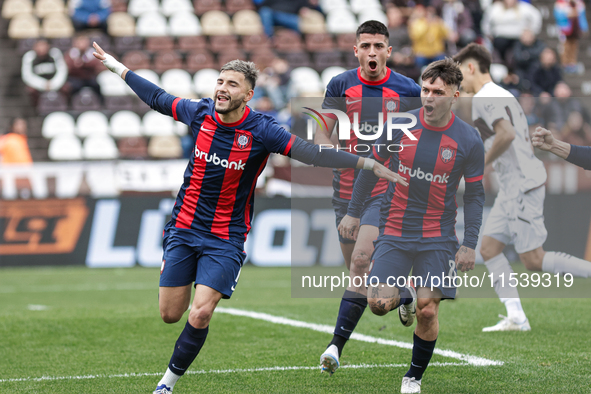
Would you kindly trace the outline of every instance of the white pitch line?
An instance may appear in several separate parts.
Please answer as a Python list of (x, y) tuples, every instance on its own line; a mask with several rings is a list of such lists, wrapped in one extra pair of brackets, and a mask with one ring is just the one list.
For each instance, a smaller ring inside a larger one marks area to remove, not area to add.
[[(32, 377), (5, 379), (0, 379), (0, 383), (23, 382), (36, 382), (47, 381), (70, 380), (81, 380), (107, 378), (107, 379), (118, 378), (143, 377), (160, 376), (164, 374), (160, 373), (135, 373), (115, 374), (109, 375), (103, 374), (72, 376), (45, 376), (36, 378)], [(206, 370), (187, 371), (184, 375), (222, 374), (231, 373), (273, 372), (307, 370), (320, 370), (320, 366), (288, 366), (286, 367), (277, 366), (273, 367), (266, 367), (242, 369)], [(339, 368), (344, 369), (359, 369), (382, 368), (407, 368), (409, 364), (360, 364), (356, 365), (344, 365)], [(445, 363), (436, 362), (428, 364), (431, 367), (464, 366), (470, 365), (466, 363)]]
[[(248, 317), (273, 323), (308, 329), (320, 332), (332, 334), (334, 329), (333, 326), (310, 323), (272, 315), (264, 313), (231, 308), (217, 307), (216, 312), (229, 314), (231, 315)], [(485, 358), (464, 354), (449, 350), (435, 348), (434, 353), (445, 357), (454, 358), (463, 361), (473, 366), (500, 366), (505, 363), (502, 361), (490, 360)], [(380, 338), (362, 334), (353, 333), (350, 338), (364, 342), (393, 346), (412, 350), (413, 344), (405, 342)]]

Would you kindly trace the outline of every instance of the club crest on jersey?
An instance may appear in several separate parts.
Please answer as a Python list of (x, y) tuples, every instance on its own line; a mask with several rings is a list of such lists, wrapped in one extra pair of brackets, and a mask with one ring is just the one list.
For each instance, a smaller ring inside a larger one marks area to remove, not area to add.
[(244, 149), (250, 146), (252, 138), (251, 136), (245, 134), (237, 133), (235, 139), (235, 145), (240, 149)]
[(386, 99), (385, 102), (385, 108), (387, 112), (398, 112), (398, 107), (399, 103), (397, 99)]
[(456, 154), (456, 149), (449, 147), (441, 147), (440, 150), (441, 160), (446, 164), (453, 160)]

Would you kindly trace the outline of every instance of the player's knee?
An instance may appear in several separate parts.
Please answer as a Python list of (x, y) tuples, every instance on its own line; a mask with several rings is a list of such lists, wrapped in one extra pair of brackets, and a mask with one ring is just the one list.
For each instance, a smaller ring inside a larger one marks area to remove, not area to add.
[(489, 245), (484, 242), (483, 242), (480, 249), (480, 253), (482, 256), (484, 261), (487, 261), (491, 259), (497, 255), (495, 250)]
[(192, 326), (199, 328), (206, 328), (209, 323), (213, 314), (213, 309), (206, 307), (202, 307), (198, 308), (194, 308), (190, 310), (189, 317), (189, 321)]
[(173, 311), (167, 310), (160, 310), (161, 317), (164, 322), (168, 324), (172, 324), (177, 322), (181, 319), (182, 315), (182, 313), (178, 313)]
[(386, 315), (386, 314), (391, 310), (387, 308), (386, 301), (385, 299), (377, 298), (368, 298), (368, 304), (373, 314), (380, 316)]
[(366, 251), (362, 250), (355, 249), (352, 255), (352, 265), (351, 270), (356, 271), (356, 273), (362, 274), (367, 272), (369, 268), (371, 254), (367, 253)]
[(528, 270), (537, 271), (541, 271), (542, 269), (542, 261), (543, 259), (538, 257), (537, 255), (523, 255), (522, 257), (521, 255), (521, 260), (524, 265)]
[(418, 299), (417, 302), (417, 312), (416, 310), (417, 319), (427, 321), (434, 320), (437, 316), (437, 304), (431, 299)]

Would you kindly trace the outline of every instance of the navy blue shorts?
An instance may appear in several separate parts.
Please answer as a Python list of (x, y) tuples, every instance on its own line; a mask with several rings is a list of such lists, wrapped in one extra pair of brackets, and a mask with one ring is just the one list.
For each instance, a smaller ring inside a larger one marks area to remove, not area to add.
[(455, 299), (456, 289), (453, 284), (453, 278), (457, 274), (455, 262), (455, 256), (459, 247), (458, 242), (428, 242), (427, 238), (420, 242), (413, 241), (405, 242), (397, 242), (385, 240), (376, 241), (368, 278), (368, 285), (382, 283), (400, 288), (404, 286), (412, 269), (413, 280), (416, 287), (431, 287), (440, 289), (444, 298)]
[[(367, 200), (362, 210), (360, 221), (360, 226), (365, 225), (370, 225), (375, 227), (379, 227), (380, 213), (381, 204), (383, 195), (378, 195)], [(347, 213), (348, 209), (349, 200), (333, 198), (332, 200), (332, 204), (335, 211), (336, 219), (336, 224), (337, 230), (341, 221)], [(357, 241), (343, 237), (339, 234), (339, 241), (344, 244), (353, 244)]]
[(227, 299), (231, 297), (239, 278), (241, 268), (246, 257), (246, 253), (237, 246), (231, 243), (209, 234), (205, 234), (190, 230), (172, 228), (165, 231), (163, 240), (164, 252), (160, 280), (160, 287), (172, 287), (185, 286), (192, 283), (205, 285), (218, 291)]

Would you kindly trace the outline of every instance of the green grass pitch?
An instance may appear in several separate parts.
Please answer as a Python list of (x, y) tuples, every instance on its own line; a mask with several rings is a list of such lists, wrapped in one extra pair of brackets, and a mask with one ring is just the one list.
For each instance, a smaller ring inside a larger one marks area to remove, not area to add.
[[(0, 270), (0, 393), (151, 393), (168, 363), (175, 341), (186, 320), (169, 326), (160, 320), (157, 301), (159, 270), (143, 268), (122, 269), (36, 268)], [(472, 366), (452, 358), (435, 355), (432, 362), (456, 364), (429, 367), (423, 379), (422, 393), (591, 393), (591, 300), (571, 298), (525, 298), (523, 304), (532, 326), (532, 332), (481, 333), (481, 328), (495, 323), (497, 314), (505, 310), (496, 298), (480, 299), (461, 299), (441, 303), (438, 348), (504, 362), (501, 366)], [(238, 316), (214, 314), (206, 344), (187, 374), (175, 386), (176, 393), (397, 393), (407, 367), (386, 364), (409, 364), (411, 355), (410, 349), (352, 340), (346, 345), (341, 365), (375, 364), (372, 368), (341, 368), (330, 378), (316, 369), (257, 371), (251, 369), (282, 367), (315, 367), (323, 350), (331, 338), (330, 334)], [(231, 301), (223, 300), (219, 306), (261, 312), (311, 323), (334, 325), (340, 299), (291, 299), (290, 269), (246, 266), (243, 270), (237, 289)], [(411, 342), (413, 330), (402, 327), (396, 313), (377, 318), (367, 310), (355, 332), (380, 338)]]

